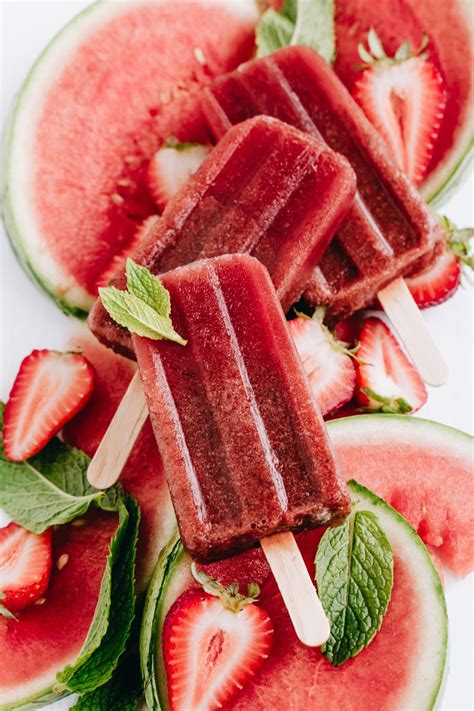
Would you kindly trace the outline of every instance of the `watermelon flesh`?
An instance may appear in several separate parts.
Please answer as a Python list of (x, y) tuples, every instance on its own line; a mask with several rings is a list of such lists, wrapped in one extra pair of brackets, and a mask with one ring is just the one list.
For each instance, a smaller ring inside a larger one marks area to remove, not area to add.
[[(83, 519), (84, 525), (67, 524), (56, 529), (53, 538), (53, 564), (50, 582), (42, 605), (33, 605), (21, 612), (17, 613), (18, 621), (10, 620), (0, 616), (0, 705), (13, 703), (17, 708), (29, 699), (48, 692), (56, 681), (56, 674), (76, 660), (88, 634), (99, 598), (100, 588), (108, 557), (110, 544), (117, 530), (118, 516), (92, 509)], [(56, 561), (63, 555), (68, 555), (67, 563), (60, 571), (56, 566)]]
[(250, 56), (254, 47), (254, 25), (259, 14), (253, 0), (225, 1), (199, 0), (183, 3), (177, 0), (139, 1), (132, 3), (98, 2), (80, 15), (59, 34), (38, 61), (24, 87), (15, 110), (8, 157), (9, 177), (6, 208), (8, 231), (40, 281), (50, 288), (65, 307), (75, 312), (88, 311), (97, 292), (96, 283), (109, 266), (114, 254), (126, 248), (139, 222), (157, 210), (145, 185), (149, 159), (170, 134), (182, 140), (206, 140), (206, 135), (197, 97), (201, 86), (218, 74), (229, 70)]
[[(449, 570), (459, 576), (464, 576), (474, 569), (474, 483), (472, 475), (472, 439), (464, 433), (417, 418), (386, 415), (368, 415), (335, 420), (329, 423), (328, 429), (341, 468), (347, 478), (354, 478), (373, 490), (407, 519), (426, 543)], [(399, 444), (395, 449), (394, 441)]]

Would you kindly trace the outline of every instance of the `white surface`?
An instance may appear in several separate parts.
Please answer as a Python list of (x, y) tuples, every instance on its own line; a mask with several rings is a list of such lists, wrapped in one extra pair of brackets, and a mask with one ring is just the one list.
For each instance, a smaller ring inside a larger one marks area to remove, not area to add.
[[(0, 308), (1, 340), (1, 366), (0, 397), (5, 400), (21, 359), (35, 347), (62, 348), (69, 332), (77, 325), (77, 321), (60, 313), (52, 301), (32, 284), (16, 261), (2, 227), (0, 246), (1, 272)], [(424, 313), (436, 342), (440, 345), (449, 366), (450, 374), (448, 385), (439, 389), (429, 388), (429, 400), (419, 415), (469, 432), (473, 431), (473, 374), (472, 370), (473, 356), (473, 302), (471, 289), (467, 287), (462, 289), (449, 301)], [(33, 61), (47, 42), (62, 25), (88, 3), (81, 2), (24, 2), (17, 0), (6, 2), (1, 2), (2, 24), (1, 83), (3, 124), (16, 94)], [(473, 708), (472, 674), (473, 670), (473, 576), (463, 581), (446, 579), (446, 592), (450, 622), (450, 650), (449, 669), (444, 693), (440, 707), (444, 711), (467, 711)], [(446, 205), (442, 210), (462, 227), (474, 224), (472, 201), (474, 183), (472, 178)], [(68, 702), (55, 705), (55, 709), (68, 708)]]

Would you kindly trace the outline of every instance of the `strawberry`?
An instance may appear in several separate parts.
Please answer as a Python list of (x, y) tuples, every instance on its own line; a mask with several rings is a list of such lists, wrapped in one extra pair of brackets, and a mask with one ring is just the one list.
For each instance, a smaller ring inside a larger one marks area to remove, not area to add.
[(427, 401), (427, 393), (423, 382), (418, 372), (408, 359), (388, 327), (380, 319), (371, 317), (365, 321), (360, 334), (360, 347), (357, 353), (357, 379), (356, 398), (367, 410), (394, 413), (405, 413), (417, 411)]
[(273, 639), (273, 624), (265, 611), (253, 603), (260, 590), (256, 584), (248, 585), (248, 596), (239, 594), (237, 582), (226, 588), (193, 566), (193, 574), (204, 589), (191, 589), (181, 595), (168, 612), (163, 631), (163, 651), (168, 683), (169, 704), (171, 711), (189, 711), (193, 709), (208, 711), (222, 707), (254, 676), (267, 658)]
[(315, 398), (323, 415), (333, 411), (350, 400), (354, 392), (355, 384), (355, 368), (351, 357), (352, 353), (347, 349), (347, 345), (334, 337), (326, 326), (320, 321), (316, 312), (314, 317), (310, 319), (301, 316), (288, 322), (289, 329), (293, 338)]
[(474, 266), (474, 258), (471, 248), (471, 241), (474, 236), (474, 229), (459, 229), (447, 218), (440, 216), (438, 218), (444, 230), (446, 242), (445, 248), (429, 267), (411, 276), (405, 278), (408, 287), (419, 307), (423, 308), (441, 303), (454, 294), (460, 284), (463, 266), (472, 270)]
[(37, 453), (86, 403), (93, 389), (94, 370), (85, 357), (76, 353), (64, 353), (47, 350), (35, 350), (22, 361), (5, 409), (3, 439), (5, 456), (12, 461), (22, 461)]
[(148, 182), (149, 190), (159, 209), (163, 211), (169, 201), (188, 180), (201, 164), (211, 150), (211, 146), (194, 143), (188, 143), (168, 142), (156, 152), (150, 161), (148, 172)]
[(52, 551), (52, 529), (47, 529), (42, 535), (30, 532), (15, 523), (11, 523), (7, 526), (0, 529), (0, 614), (12, 617), (8, 613), (12, 613), (23, 609), (31, 605), (43, 595), (48, 586), (51, 571)]
[(446, 95), (443, 79), (435, 65), (428, 59), (428, 53), (424, 51), (428, 41), (426, 35), (419, 48), (412, 54), (408, 41), (403, 43), (393, 57), (388, 57), (375, 30), (371, 28), (367, 38), (369, 51), (360, 43), (359, 54), (364, 62), (362, 74), (355, 84), (353, 95), (371, 122), (385, 140), (397, 164), (415, 185), (419, 185), (424, 178), (444, 114), (446, 103)]
[(460, 282), (461, 278), (461, 264), (459, 260), (448, 248), (444, 248), (440, 254), (430, 266), (410, 277), (405, 278), (406, 283), (414, 299), (420, 308), (424, 308), (438, 304), (446, 300), (455, 293)]
[(153, 229), (159, 219), (159, 215), (151, 215), (139, 224), (131, 240), (124, 248), (114, 255), (108, 266), (102, 273), (96, 283), (97, 287), (105, 287), (109, 285), (110, 281), (122, 271), (124, 271), (127, 258), (134, 252), (149, 231)]

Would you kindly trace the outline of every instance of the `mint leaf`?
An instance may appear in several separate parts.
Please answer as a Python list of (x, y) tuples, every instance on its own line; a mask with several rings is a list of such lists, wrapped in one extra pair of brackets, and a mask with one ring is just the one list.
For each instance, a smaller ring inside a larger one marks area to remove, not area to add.
[[(54, 525), (64, 524), (85, 513), (91, 505), (96, 505), (106, 510), (116, 510), (121, 488), (116, 487), (104, 493), (90, 486), (87, 480), (87, 469), (90, 460), (85, 453), (66, 444), (55, 438), (39, 453), (25, 462), (11, 462), (5, 458), (3, 451), (3, 438), (0, 438), (0, 505), (15, 522), (36, 533), (40, 533)], [(3, 429), (3, 417), (4, 405), (0, 402), (0, 428)]]
[(333, 665), (338, 666), (356, 655), (370, 643), (380, 627), (390, 599), (393, 582), (393, 556), (390, 544), (383, 531), (375, 514), (368, 511), (355, 511), (340, 526), (328, 528), (321, 539), (316, 556), (316, 580), (320, 599), (330, 622), (331, 634), (322, 651)]
[(280, 48), (290, 45), (292, 36), (294, 31), (294, 23), (286, 16), (272, 9), (268, 9), (263, 15), (256, 29), (256, 39), (258, 50), (258, 56), (263, 56), (271, 53)]
[(142, 689), (140, 672), (139, 658), (136, 654), (125, 659), (114, 672), (111, 679), (103, 685), (81, 696), (73, 707), (73, 711), (103, 711), (107, 709), (111, 711), (136, 711), (142, 695)]
[(102, 582), (99, 600), (88, 636), (75, 663), (65, 668), (58, 676), (58, 690), (65, 688), (80, 693), (89, 692), (109, 681), (125, 649), (134, 617), (135, 599), (135, 559), (139, 520), (139, 509), (134, 499), (129, 496), (119, 502), (119, 525), (111, 545), (111, 550)]
[(127, 288), (129, 292), (148, 305), (164, 317), (168, 317), (171, 309), (170, 297), (169, 293), (157, 278), (146, 268), (137, 264), (128, 258), (126, 264)]
[(304, 45), (314, 48), (329, 63), (335, 59), (335, 34), (334, 17), (335, 11), (334, 0), (287, 0), (279, 13), (270, 8), (264, 13), (256, 30), (256, 39), (258, 51), (258, 56), (265, 56), (284, 46), (295, 45)]
[(170, 317), (170, 305), (169, 294), (157, 278), (152, 275), (146, 268), (134, 264), (132, 260), (127, 259), (127, 275), (128, 291), (122, 291), (114, 287), (103, 287), (99, 289), (100, 296), (103, 305), (109, 314), (117, 323), (140, 336), (156, 340), (167, 339), (183, 345), (187, 343), (174, 329)]

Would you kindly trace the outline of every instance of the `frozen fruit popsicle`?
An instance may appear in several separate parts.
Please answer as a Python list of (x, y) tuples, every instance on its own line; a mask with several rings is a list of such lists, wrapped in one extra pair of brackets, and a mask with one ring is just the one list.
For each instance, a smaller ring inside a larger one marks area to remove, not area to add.
[[(257, 117), (230, 130), (189, 181), (168, 205), (163, 215), (145, 237), (132, 259), (158, 274), (199, 259), (229, 253), (248, 253), (260, 260), (269, 271), (283, 307), (287, 309), (301, 294), (318, 262), (350, 206), (355, 190), (355, 176), (347, 161), (333, 152), (324, 142), (271, 117)], [(89, 321), (92, 330), (100, 340), (128, 356), (133, 357), (129, 333), (113, 323), (98, 300)], [(124, 283), (123, 276), (112, 282), (121, 289)]]
[(163, 275), (160, 279), (171, 295), (173, 327), (189, 342), (184, 347), (166, 340), (155, 341), (132, 335), (142, 381), (184, 545), (196, 560), (206, 562), (230, 556), (253, 545), (265, 536), (283, 531), (311, 528), (344, 518), (349, 508), (349, 498), (338, 472), (322, 419), (311, 394), (275, 291), (267, 271), (257, 259), (243, 255), (230, 255), (208, 260), (202, 260)]
[(322, 258), (305, 293), (307, 300), (314, 305), (327, 305), (334, 315), (346, 315), (373, 302), (378, 292), (397, 277), (429, 262), (434, 256), (437, 243), (441, 244), (441, 232), (421, 199), (403, 174), (395, 167), (381, 139), (334, 72), (313, 49), (296, 46), (280, 50), (267, 57), (253, 60), (241, 66), (238, 70), (217, 79), (204, 91), (203, 106), (208, 122), (216, 137), (220, 139), (232, 125), (258, 114), (272, 115), (316, 136), (323, 138), (331, 148), (347, 157), (357, 175), (357, 193), (352, 209)]

